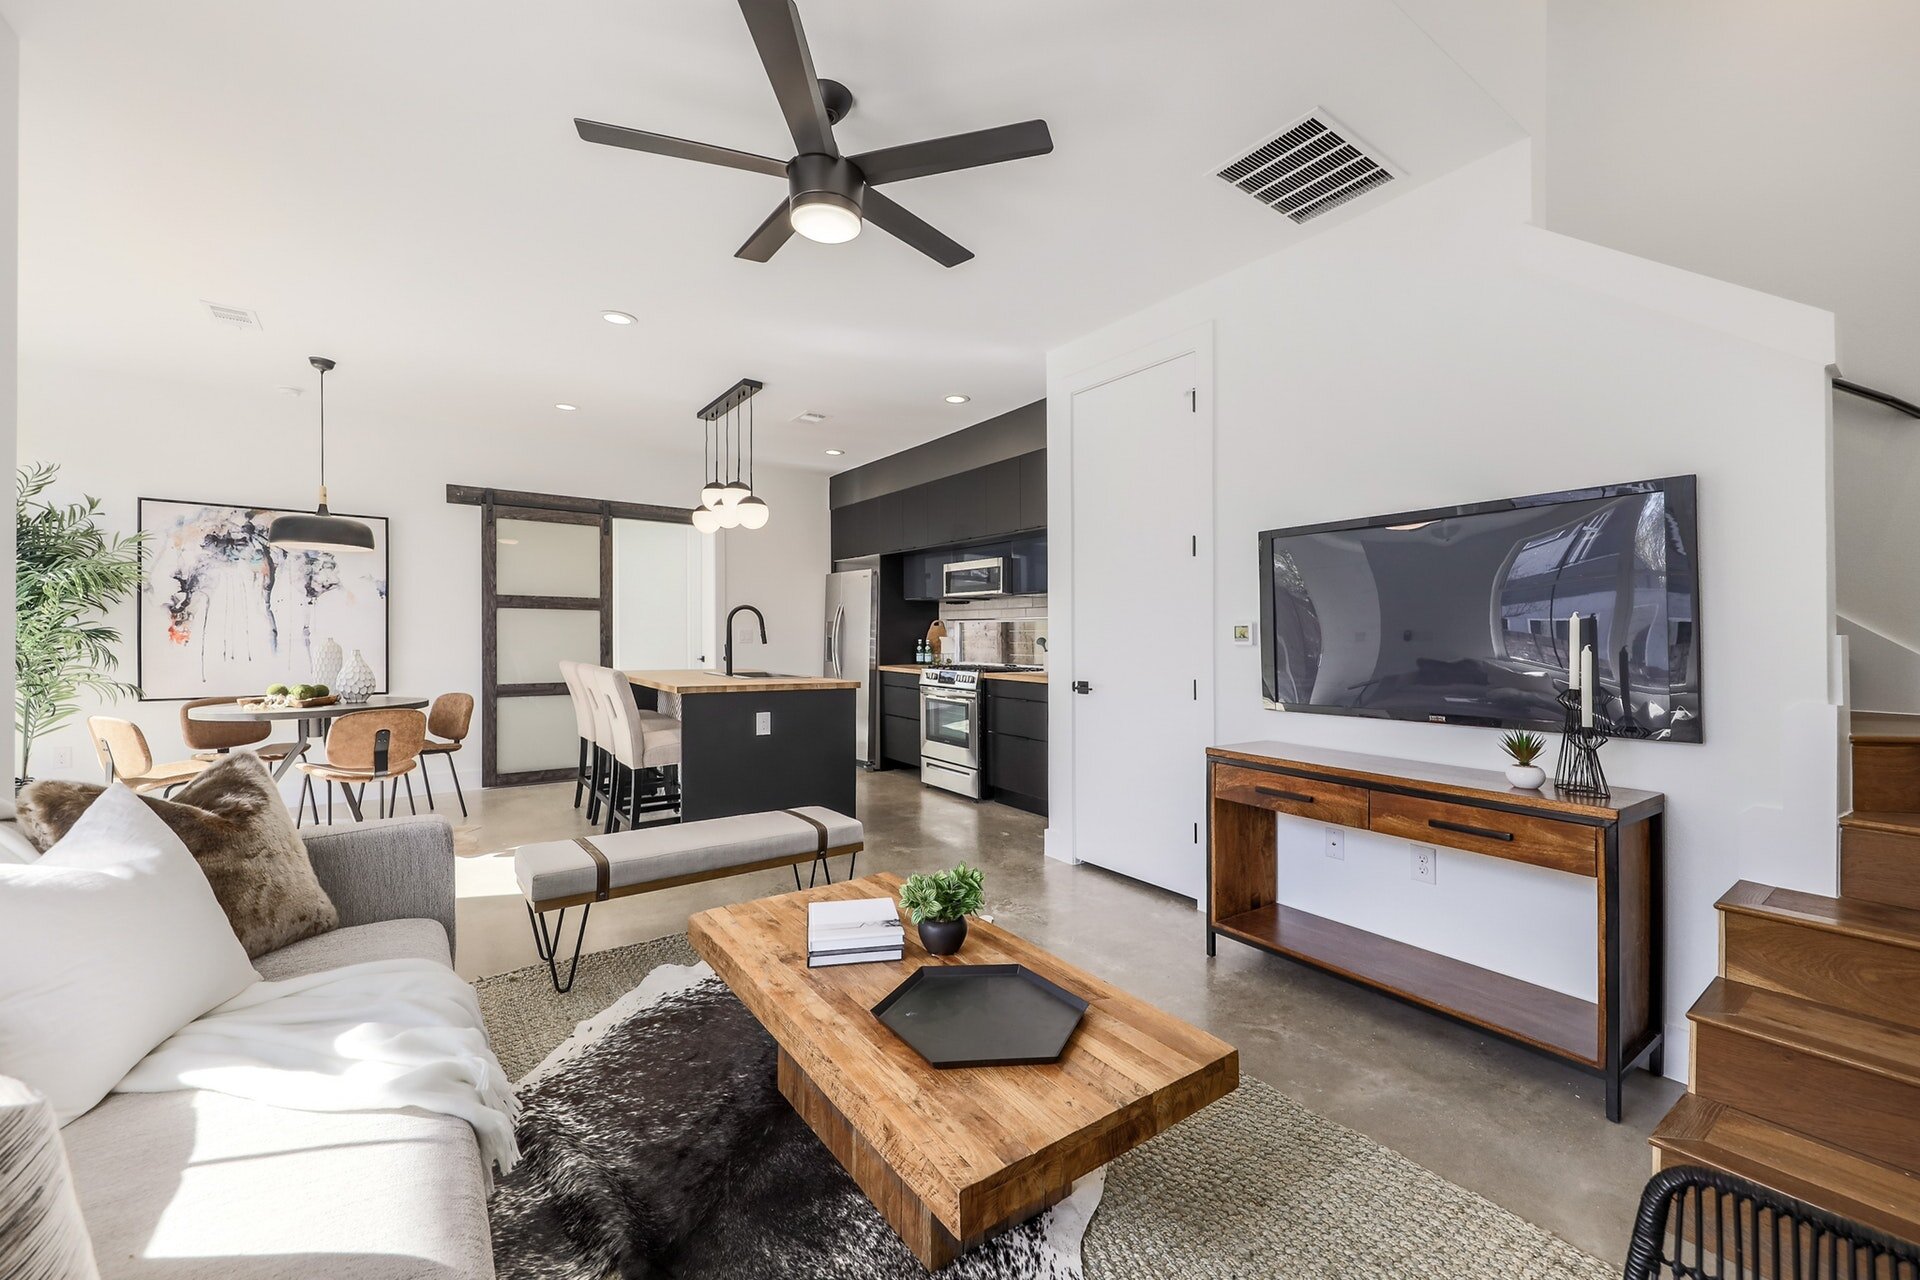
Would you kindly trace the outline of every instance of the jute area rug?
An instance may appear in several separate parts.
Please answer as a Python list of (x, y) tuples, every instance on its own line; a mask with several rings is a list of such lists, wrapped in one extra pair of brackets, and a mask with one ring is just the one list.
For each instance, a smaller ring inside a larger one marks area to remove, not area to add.
[[(1355, 1278), (1376, 1280), (1612, 1280), (1618, 1271), (1539, 1228), (1354, 1132), (1316, 1115), (1258, 1080), (1245, 1077), (1236, 1092), (1109, 1165), (1097, 1207), (1069, 1267), (1091, 1280), (1221, 1280)], [(543, 966), (532, 966), (475, 983), (497, 1052), (509, 1077), (518, 1080), (539, 1064), (583, 1022), (631, 991), (656, 967), (697, 963), (683, 936), (677, 935), (584, 957), (571, 995), (556, 996)], [(806, 1268), (781, 1265), (779, 1274), (801, 1276)], [(784, 1261), (794, 1263), (810, 1254), (798, 1247)]]

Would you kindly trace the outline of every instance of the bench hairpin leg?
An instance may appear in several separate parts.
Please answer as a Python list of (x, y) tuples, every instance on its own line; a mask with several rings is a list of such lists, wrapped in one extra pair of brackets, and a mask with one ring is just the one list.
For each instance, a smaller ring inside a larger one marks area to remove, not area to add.
[(827, 884), (832, 885), (831, 868), (824, 852), (817, 855), (810, 867), (809, 882), (809, 888), (813, 887), (817, 875), (824, 871)]
[(583, 945), (585, 928), (592, 903), (582, 905), (572, 954), (564, 984), (559, 974), (557, 962), (558, 949), (564, 933), (565, 907), (560, 911), (549, 932), (544, 913), (538, 913), (529, 902), (527, 908), (539, 958), (546, 963), (554, 989), (559, 994), (567, 994), (573, 985)]
[(800, 891), (802, 887), (798, 873), (798, 869), (797, 864), (789, 864), (792, 871), (796, 887), (796, 891)]

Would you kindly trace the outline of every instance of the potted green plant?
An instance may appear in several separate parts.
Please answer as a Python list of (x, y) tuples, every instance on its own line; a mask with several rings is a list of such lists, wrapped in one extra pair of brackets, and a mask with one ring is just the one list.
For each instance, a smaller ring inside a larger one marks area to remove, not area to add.
[(30, 758), (34, 742), (68, 721), (78, 710), (83, 689), (109, 699), (140, 692), (136, 686), (107, 675), (116, 667), (120, 630), (101, 621), (101, 614), (136, 591), (140, 580), (139, 549), (144, 535), (109, 535), (100, 528), (98, 499), (61, 505), (41, 497), (57, 478), (57, 464), (39, 463), (19, 468), (16, 487), (16, 726), (21, 742), (17, 773), (22, 783), (30, 779)]
[(901, 903), (916, 924), (922, 944), (930, 955), (943, 956), (955, 954), (963, 945), (967, 931), (966, 917), (979, 911), (983, 903), (983, 872), (962, 863), (952, 869), (928, 874), (914, 874), (907, 879), (901, 890)]
[(1535, 762), (1545, 750), (1545, 742), (1538, 734), (1515, 730), (1504, 735), (1500, 742), (1501, 750), (1512, 760), (1505, 773), (1511, 785), (1518, 789), (1533, 790), (1540, 788), (1546, 780), (1546, 774)]

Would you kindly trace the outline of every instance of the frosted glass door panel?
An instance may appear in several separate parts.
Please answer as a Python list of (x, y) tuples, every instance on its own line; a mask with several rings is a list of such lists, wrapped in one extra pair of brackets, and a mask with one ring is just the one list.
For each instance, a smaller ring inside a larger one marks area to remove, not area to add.
[(498, 699), (496, 714), (497, 770), (506, 774), (575, 767), (578, 763), (579, 737), (571, 700), (567, 695), (511, 697)]
[(558, 664), (562, 659), (597, 664), (600, 651), (600, 612), (588, 609), (499, 609), (497, 613), (497, 684), (504, 685), (559, 682), (562, 678)]
[(600, 592), (600, 525), (500, 518), (496, 520), (496, 589), (499, 595), (553, 596), (598, 599)]

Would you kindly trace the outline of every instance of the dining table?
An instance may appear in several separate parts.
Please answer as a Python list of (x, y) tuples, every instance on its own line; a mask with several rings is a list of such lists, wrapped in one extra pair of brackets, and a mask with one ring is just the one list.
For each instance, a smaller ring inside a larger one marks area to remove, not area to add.
[(265, 722), (291, 722), (294, 727), (293, 749), (273, 767), (273, 776), (277, 781), (288, 772), (316, 737), (324, 739), (327, 723), (342, 716), (367, 710), (423, 709), (429, 706), (429, 699), (410, 695), (385, 694), (371, 696), (360, 702), (339, 702), (317, 706), (250, 706), (237, 702), (196, 707), (186, 712), (191, 719), (220, 722), (252, 721)]

